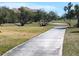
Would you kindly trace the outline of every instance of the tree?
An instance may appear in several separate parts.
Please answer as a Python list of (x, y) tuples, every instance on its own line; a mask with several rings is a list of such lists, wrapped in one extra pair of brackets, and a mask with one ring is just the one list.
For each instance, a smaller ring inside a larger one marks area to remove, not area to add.
[(14, 12), (14, 11), (10, 9), (9, 11), (10, 15), (8, 16), (9, 20), (8, 18), (8, 23), (14, 23), (18, 21), (18, 17), (17, 13)]
[(75, 15), (78, 20), (77, 23), (77, 27), (79, 27), (79, 5), (77, 3), (74, 7), (75, 11)]
[(40, 21), (41, 15), (41, 10), (36, 10), (38, 11), (34, 12), (34, 22), (36, 22)]
[(65, 19), (66, 21), (67, 15), (66, 13), (68, 8), (67, 7), (66, 5), (64, 8), (65, 14), (63, 16)]
[(47, 24), (47, 17), (48, 17), (46, 12), (44, 10), (40, 9), (38, 11), (37, 9), (37, 13), (36, 11), (34, 17), (34, 22), (39, 22), (40, 26), (46, 26)]
[(31, 11), (25, 10), (24, 7), (22, 7), (18, 10), (20, 10), (20, 20), (21, 26), (25, 26), (23, 25), (28, 22), (32, 17), (32, 15)]
[(41, 26), (46, 26), (48, 23), (48, 14), (43, 10), (42, 9), (41, 14), (40, 25)]
[(1, 7), (0, 10), (0, 24), (5, 23), (8, 18), (8, 17), (10, 14), (8, 10), (10, 9), (6, 7)]
[(35, 14), (36, 21), (40, 21), (41, 17), (42, 19), (42, 14), (44, 11), (40, 9), (41, 10), (37, 10), (36, 15)]
[(3, 22), (3, 18), (4, 18), (2, 14), (3, 14), (3, 12), (1, 8), (0, 9), (0, 26)]
[(71, 24), (70, 24), (71, 20), (74, 16), (74, 10), (72, 8), (73, 5), (70, 1), (67, 6), (64, 7), (65, 15), (65, 19), (70, 19), (70, 21), (68, 22), (67, 22), (70, 27), (71, 27)]
[(49, 19), (48, 20), (49, 22), (53, 20), (57, 20), (58, 18), (58, 16), (55, 12), (51, 11), (48, 13), (48, 17)]
[(39, 22), (40, 26), (46, 26), (48, 22), (48, 15), (46, 11), (45, 13), (45, 11), (40, 9), (40, 10), (37, 11), (37, 16), (36, 16)]
[(39, 21), (41, 27), (42, 26), (46, 26), (48, 23), (49, 22), (53, 20), (59, 19), (58, 18), (58, 16), (55, 12), (51, 11), (48, 13), (41, 9), (39, 9), (39, 11), (38, 9), (36, 13), (35, 11), (34, 21), (37, 22)]

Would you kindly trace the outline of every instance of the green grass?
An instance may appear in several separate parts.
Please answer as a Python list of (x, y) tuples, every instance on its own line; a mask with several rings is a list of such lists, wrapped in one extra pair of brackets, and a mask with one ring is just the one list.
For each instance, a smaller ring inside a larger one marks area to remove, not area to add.
[(55, 22), (62, 23), (67, 23), (67, 22), (71, 24), (71, 28), (67, 28), (65, 35), (64, 43), (63, 48), (63, 56), (79, 56), (79, 28), (77, 28), (75, 27), (77, 23), (77, 20), (73, 20), (75, 19), (71, 20), (67, 20), (65, 21), (63, 20), (51, 21), (55, 23)]
[(23, 26), (17, 26), (13, 24), (4, 24), (1, 26), (0, 27), (0, 32), (1, 30), (0, 35), (0, 55), (1, 55), (12, 48), (26, 41), (35, 36), (48, 30), (53, 27), (53, 25), (49, 23), (47, 26), (41, 27), (40, 27), (38, 23), (34, 23), (30, 24), (26, 24), (26, 25), (22, 27)]
[(56, 23), (70, 23), (72, 28), (74, 26), (77, 24), (77, 20), (75, 19), (65, 19), (67, 20), (62, 19), (60, 20), (54, 20), (51, 22)]
[(54, 20), (51, 22), (56, 23), (65, 23), (64, 19), (60, 19), (62, 20)]
[(79, 56), (79, 28), (71, 28), (67, 29), (64, 42), (63, 51), (63, 55), (66, 56)]
[(77, 24), (77, 20), (71, 20), (71, 24), (72, 28), (67, 28), (66, 32), (65, 37), (63, 48), (63, 55), (66, 56), (79, 56), (79, 28), (73, 27)]
[[(1, 30), (0, 37), (0, 55), (1, 55), (12, 48), (24, 42), (37, 35), (39, 35), (39, 34), (44, 32), (53, 27), (53, 26), (52, 22), (55, 23), (65, 23), (64, 20), (56, 20), (58, 21), (53, 21), (49, 23), (47, 26), (41, 27), (40, 27), (38, 23), (26, 24), (26, 25), (22, 27), (23, 26), (17, 26), (13, 24), (4, 24), (1, 26), (0, 27), (0, 32)], [(78, 55), (79, 57), (79, 46), (78, 48), (79, 44), (79, 28), (74, 28), (74, 26), (77, 22), (77, 20), (71, 20), (71, 22), (70, 22), (72, 26), (72, 28), (67, 28), (66, 32), (65, 37), (63, 48), (63, 55), (66, 56), (71, 56)]]

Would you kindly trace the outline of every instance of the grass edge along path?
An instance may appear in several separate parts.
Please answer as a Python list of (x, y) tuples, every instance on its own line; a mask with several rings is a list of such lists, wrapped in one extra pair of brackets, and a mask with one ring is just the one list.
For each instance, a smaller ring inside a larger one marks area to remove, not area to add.
[[(30, 39), (31, 38), (37, 35), (38, 35), (52, 28), (53, 26), (50, 24), (44, 27), (35, 26), (35, 25), (27, 25), (23, 27), (20, 27), (20, 28), (16, 26), (13, 25), (12, 27), (8, 25), (8, 26), (7, 25), (6, 26), (5, 25), (0, 27), (1, 31), (2, 31), (2, 33), (0, 33), (0, 53), (1, 55), (4, 54), (5, 52), (11, 49), (14, 47)], [(15, 32), (14, 34), (10, 33), (10, 31), (12, 32), (12, 31)], [(7, 33), (5, 33), (3, 34), (3, 32), (7, 32)], [(22, 36), (22, 33), (23, 33), (23, 36)], [(28, 34), (29, 32), (30, 34)], [(27, 28), (29, 28), (27, 29)], [(20, 31), (22, 31), (20, 32)], [(33, 32), (33, 31), (35, 31)], [(16, 32), (18, 32), (16, 33)], [(26, 32), (24, 33), (24, 32)], [(16, 27), (17, 27), (17, 28)], [(29, 30), (28, 30), (29, 29)], [(7, 32), (8, 31), (8, 32)], [(9, 34), (10, 33), (10, 34)], [(27, 34), (26, 34), (27, 33)], [(8, 35), (9, 34), (9, 35)], [(29, 36), (28, 36), (29, 35)], [(27, 36), (28, 36), (28, 37)]]
[(63, 56), (79, 56), (79, 28), (67, 28), (66, 32), (65, 37), (63, 48)]

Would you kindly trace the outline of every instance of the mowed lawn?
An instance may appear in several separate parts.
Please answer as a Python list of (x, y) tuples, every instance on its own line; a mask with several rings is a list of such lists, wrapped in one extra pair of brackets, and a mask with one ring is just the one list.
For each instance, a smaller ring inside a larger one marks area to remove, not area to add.
[[(64, 43), (63, 48), (63, 56), (79, 56), (79, 28), (73, 27), (71, 28), (67, 28), (65, 35)], [(72, 20), (72, 26), (74, 26), (77, 22), (77, 20)]]
[(26, 25), (22, 27), (23, 26), (17, 26), (13, 24), (4, 24), (1, 26), (0, 27), (0, 55), (1, 55), (12, 48), (28, 40), (37, 35), (39, 35), (39, 34), (44, 32), (48, 30), (53, 27), (52, 24), (48, 24), (47, 26), (41, 27), (40, 27), (38, 23), (34, 23), (30, 24), (26, 24)]
[(69, 28), (71, 29), (67, 29), (66, 32), (64, 43), (63, 50), (63, 55), (66, 56), (79, 56), (79, 28)]

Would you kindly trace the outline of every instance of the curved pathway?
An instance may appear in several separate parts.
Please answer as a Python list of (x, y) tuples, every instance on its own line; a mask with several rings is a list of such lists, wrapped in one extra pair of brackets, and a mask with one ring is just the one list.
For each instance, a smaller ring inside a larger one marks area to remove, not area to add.
[(46, 32), (39, 35), (31, 39), (23, 44), (20, 45), (12, 49), (3, 55), (4, 56), (61, 56), (62, 54), (62, 48), (64, 37), (65, 31), (66, 29), (65, 28), (67, 27), (63, 26), (56, 26), (55, 28), (51, 29)]

